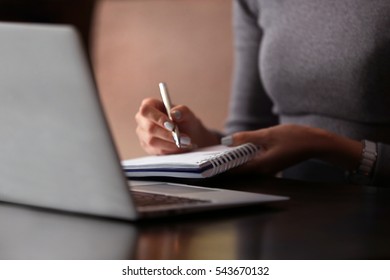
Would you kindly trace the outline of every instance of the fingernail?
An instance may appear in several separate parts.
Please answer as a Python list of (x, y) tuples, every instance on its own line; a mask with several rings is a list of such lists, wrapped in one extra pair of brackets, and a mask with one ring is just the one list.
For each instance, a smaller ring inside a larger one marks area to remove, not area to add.
[(180, 120), (182, 117), (182, 115), (180, 111), (176, 110), (172, 112), (172, 114), (175, 120)]
[(180, 137), (180, 144), (185, 145), (183, 146), (187, 146), (191, 145), (191, 138), (185, 136), (181, 136), (183, 137)]
[(226, 137), (221, 138), (221, 144), (227, 146), (229, 146), (233, 144), (233, 138), (230, 134), (229, 136), (224, 136)]
[(172, 131), (174, 130), (174, 126), (171, 122), (167, 121), (165, 123), (164, 121), (164, 126), (167, 130)]

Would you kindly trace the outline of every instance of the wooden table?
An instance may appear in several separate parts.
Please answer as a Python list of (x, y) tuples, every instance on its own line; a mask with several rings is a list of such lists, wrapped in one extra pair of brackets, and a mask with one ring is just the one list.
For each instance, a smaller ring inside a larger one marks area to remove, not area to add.
[(0, 259), (386, 259), (390, 258), (390, 190), (381, 188), (312, 183), (257, 177), (219, 177), (210, 180), (190, 182), (206, 186), (225, 187), (231, 189), (290, 196), (288, 201), (228, 210), (135, 223), (66, 214), (22, 206), (0, 203)]

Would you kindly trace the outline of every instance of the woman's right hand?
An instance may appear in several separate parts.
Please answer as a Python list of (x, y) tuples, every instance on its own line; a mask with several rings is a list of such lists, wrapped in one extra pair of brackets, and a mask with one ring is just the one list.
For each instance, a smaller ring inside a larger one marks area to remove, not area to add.
[[(162, 100), (152, 98), (148, 98), (143, 100), (135, 117), (137, 124), (136, 132), (142, 147), (148, 154), (158, 155), (180, 153), (190, 150), (195, 147), (201, 147), (218, 144), (220, 139), (215, 133), (207, 129), (202, 123), (188, 107), (183, 105), (174, 106), (171, 111), (174, 123), (168, 118)], [(172, 136), (172, 131), (175, 125), (179, 126), (180, 136), (180, 140), (182, 148), (177, 147)]]

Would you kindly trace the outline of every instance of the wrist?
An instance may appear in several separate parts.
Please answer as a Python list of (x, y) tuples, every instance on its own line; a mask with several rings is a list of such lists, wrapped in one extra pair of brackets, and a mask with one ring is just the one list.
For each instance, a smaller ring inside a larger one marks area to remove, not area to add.
[(217, 145), (220, 144), (221, 134), (220, 134), (216, 131), (207, 129), (206, 127), (201, 127), (203, 128), (199, 130), (200, 133), (198, 134), (199, 136), (197, 143), (198, 147), (205, 147), (213, 145)]
[(316, 148), (316, 157), (320, 159), (341, 167), (347, 170), (354, 170), (358, 167), (361, 157), (363, 146), (361, 142), (338, 135), (321, 129), (317, 129), (317, 141), (315, 142)]

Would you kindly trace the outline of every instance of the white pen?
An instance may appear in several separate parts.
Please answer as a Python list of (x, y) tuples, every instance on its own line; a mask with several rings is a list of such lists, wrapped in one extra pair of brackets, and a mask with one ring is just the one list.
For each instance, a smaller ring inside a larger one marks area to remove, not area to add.
[(165, 83), (161, 82), (159, 85), (160, 92), (162, 99), (163, 102), (169, 118), (172, 122), (174, 125), (174, 128), (172, 132), (173, 138), (177, 147), (180, 148), (181, 148), (180, 137), (178, 126), (174, 124), (174, 123), (171, 113), (172, 104), (170, 99), (167, 87)]

